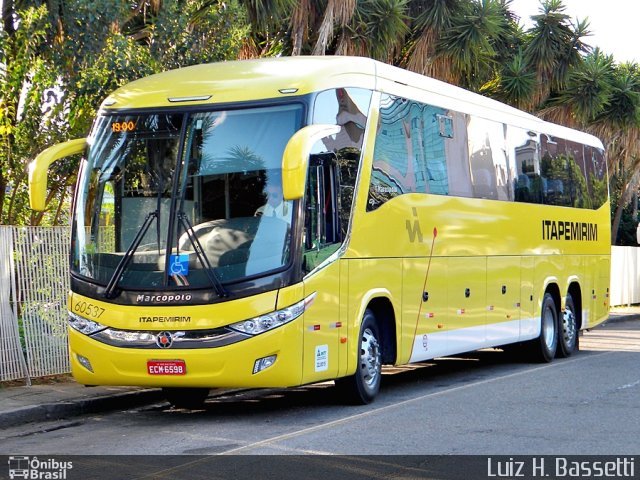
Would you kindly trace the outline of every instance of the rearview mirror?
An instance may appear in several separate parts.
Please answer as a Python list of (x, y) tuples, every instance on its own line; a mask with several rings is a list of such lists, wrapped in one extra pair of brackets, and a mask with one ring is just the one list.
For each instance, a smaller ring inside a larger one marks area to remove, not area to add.
[(86, 147), (86, 138), (72, 140), (58, 144), (48, 148), (39, 154), (29, 165), (29, 194), (30, 206), (33, 210), (44, 211), (45, 209), (47, 186), (47, 175), (49, 166), (54, 162), (62, 158), (77, 154), (83, 153)]
[(311, 125), (301, 129), (292, 136), (288, 142), (283, 153), (282, 166), (283, 196), (285, 200), (294, 200), (302, 198), (304, 194), (305, 183), (311, 149), (317, 141), (330, 135), (334, 135), (340, 131), (340, 127), (335, 125)]

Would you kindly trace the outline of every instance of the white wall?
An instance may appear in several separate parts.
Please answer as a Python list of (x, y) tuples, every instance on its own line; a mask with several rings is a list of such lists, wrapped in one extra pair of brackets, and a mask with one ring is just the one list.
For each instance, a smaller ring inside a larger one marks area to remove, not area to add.
[(640, 304), (640, 247), (630, 247), (612, 246), (611, 263), (611, 278), (610, 301), (611, 306), (619, 306), (633, 304)]

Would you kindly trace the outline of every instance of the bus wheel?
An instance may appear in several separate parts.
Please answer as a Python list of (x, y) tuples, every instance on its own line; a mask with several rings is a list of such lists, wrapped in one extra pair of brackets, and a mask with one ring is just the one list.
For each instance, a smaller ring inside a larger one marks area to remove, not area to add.
[(168, 387), (162, 389), (164, 396), (171, 405), (177, 408), (190, 409), (198, 409), (202, 408), (209, 393), (209, 388), (197, 388), (175, 387)]
[(531, 341), (530, 345), (531, 351), (531, 356), (534, 361), (545, 363), (551, 362), (555, 356), (558, 343), (558, 322), (556, 305), (552, 295), (547, 292), (544, 296), (542, 304), (541, 315), (541, 331), (540, 336), (536, 339)]
[(565, 308), (561, 315), (560, 322), (560, 327), (558, 330), (558, 343), (557, 356), (563, 358), (569, 357), (573, 353), (578, 350), (578, 333), (577, 318), (574, 303), (571, 294), (567, 294), (565, 302)]
[(337, 379), (336, 385), (342, 397), (351, 404), (366, 404), (371, 403), (379, 392), (381, 380), (382, 355), (379, 332), (375, 317), (372, 310), (366, 309), (361, 326), (359, 338), (359, 345), (358, 364), (355, 373), (348, 377)]

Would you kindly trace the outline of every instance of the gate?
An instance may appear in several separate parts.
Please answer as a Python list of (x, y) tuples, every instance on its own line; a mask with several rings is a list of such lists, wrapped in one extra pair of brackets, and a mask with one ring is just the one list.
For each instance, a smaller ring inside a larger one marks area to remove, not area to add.
[(67, 297), (69, 286), (68, 252), (69, 248), (69, 227), (24, 227), (2, 226), (0, 230), (0, 274), (2, 281), (0, 287), (0, 359), (0, 380), (46, 376), (70, 372), (68, 353), (66, 324), (67, 312)]

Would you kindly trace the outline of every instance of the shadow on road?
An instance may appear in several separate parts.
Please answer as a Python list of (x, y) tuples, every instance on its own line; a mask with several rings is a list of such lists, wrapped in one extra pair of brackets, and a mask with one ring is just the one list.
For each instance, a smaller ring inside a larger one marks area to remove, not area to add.
[[(416, 387), (423, 389), (424, 393), (480, 381), (523, 369), (536, 367), (540, 364), (530, 363), (520, 355), (517, 349), (504, 352), (499, 349), (487, 349), (450, 357), (442, 358), (427, 362), (397, 367), (385, 367), (383, 373), (383, 387), (375, 405), (397, 402), (415, 394)], [(172, 409), (167, 406), (154, 406), (155, 411), (180, 417), (186, 415), (222, 418), (239, 416), (249, 419), (255, 416), (262, 417), (268, 413), (296, 415), (310, 407), (317, 409), (327, 406), (330, 411), (345, 404), (330, 381), (322, 383), (286, 389), (262, 389), (238, 390), (220, 394), (213, 393), (206, 402), (204, 409), (195, 411)], [(580, 339), (580, 351), (575, 356), (604, 351), (640, 352), (640, 322), (610, 322), (584, 334)], [(353, 412), (366, 411), (370, 406), (352, 406)], [(556, 358), (555, 362), (567, 361)]]

